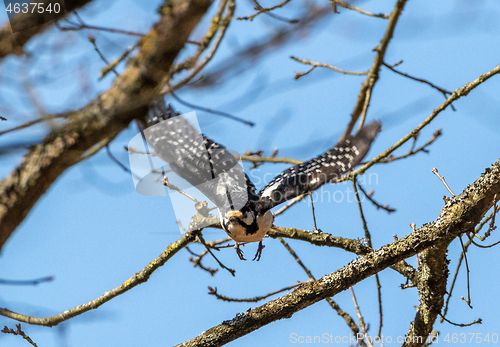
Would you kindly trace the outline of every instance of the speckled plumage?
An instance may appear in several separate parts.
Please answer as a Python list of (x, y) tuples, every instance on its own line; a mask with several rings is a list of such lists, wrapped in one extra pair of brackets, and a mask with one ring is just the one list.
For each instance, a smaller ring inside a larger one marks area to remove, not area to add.
[[(381, 127), (380, 122), (375, 121), (364, 127), (354, 136), (348, 136), (345, 140), (318, 157), (292, 167), (282, 172), (258, 192), (234, 156), (224, 147), (201, 134), (185, 119), (170, 106), (166, 105), (162, 98), (151, 104), (147, 122), (148, 128), (144, 130), (144, 135), (149, 145), (153, 147), (158, 155), (169, 164), (173, 171), (197, 188), (219, 208), (222, 227), (236, 243), (261, 241), (272, 225), (274, 218), (270, 209), (288, 200), (305, 193), (312, 192), (327, 183), (335, 181), (362, 161)], [(242, 260), (242, 251), (237, 248), (238, 254)], [(263, 247), (260, 242), (258, 256)]]
[(258, 193), (260, 197), (269, 197), (268, 205), (271, 208), (299, 195), (313, 191), (327, 183), (335, 181), (354, 167), (359, 164), (369, 150), (371, 143), (381, 128), (381, 122), (374, 121), (360, 130), (356, 136), (348, 136), (345, 141), (339, 143), (328, 151), (317, 157), (303, 163), (294, 166), (284, 171), (276, 177), (263, 188)]
[(224, 147), (201, 134), (183, 117), (174, 111), (171, 106), (166, 106), (162, 99), (151, 106), (148, 121), (148, 127), (144, 132), (146, 140), (159, 156), (168, 163), (173, 171), (197, 188), (221, 210), (224, 214), (232, 210), (243, 208), (249, 200), (257, 200), (256, 189), (234, 156)]

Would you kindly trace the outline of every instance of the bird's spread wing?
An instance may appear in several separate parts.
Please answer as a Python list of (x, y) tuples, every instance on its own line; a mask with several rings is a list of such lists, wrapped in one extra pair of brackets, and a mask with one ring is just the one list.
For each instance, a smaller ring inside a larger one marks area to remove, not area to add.
[(149, 146), (153, 147), (157, 155), (167, 162), (175, 173), (197, 188), (221, 210), (226, 211), (242, 208), (250, 198), (256, 198), (255, 187), (250, 181), (235, 157), (223, 146), (205, 137), (184, 117), (173, 110), (172, 106), (166, 106), (165, 101), (161, 98), (150, 105), (148, 120), (148, 128), (144, 130), (144, 136)]
[(355, 136), (350, 136), (323, 154), (315, 158), (301, 164), (296, 165), (284, 171), (276, 177), (263, 188), (259, 192), (262, 203), (266, 209), (271, 208), (297, 196), (316, 190), (321, 186), (329, 182), (333, 182), (360, 163), (367, 153), (373, 140), (381, 129), (381, 123), (376, 120), (360, 130)]

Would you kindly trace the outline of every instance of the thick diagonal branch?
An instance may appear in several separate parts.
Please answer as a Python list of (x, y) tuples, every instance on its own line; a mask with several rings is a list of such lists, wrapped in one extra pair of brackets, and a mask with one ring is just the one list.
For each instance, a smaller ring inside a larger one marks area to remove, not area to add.
[[(357, 240), (334, 236), (330, 234), (322, 232), (314, 232), (293, 228), (285, 228), (273, 226), (273, 228), (266, 234), (272, 238), (277, 238), (281, 237), (304, 241), (317, 246), (324, 246), (344, 249), (346, 251), (359, 255), (365, 255), (374, 252), (372, 248), (365, 245), (361, 242)], [(391, 266), (391, 268), (398, 272), (409, 280), (415, 284), (418, 279), (416, 270), (404, 260)]]
[(421, 253), (420, 260), (420, 266), (418, 274), (418, 281), (415, 283), (419, 293), (420, 303), (418, 310), (409, 330), (403, 346), (414, 346), (412, 347), (423, 346), (429, 335), (433, 330), (434, 323), (437, 317), (440, 313), (444, 303), (444, 296), (446, 292), (448, 274), (447, 253), (447, 248), (451, 240), (448, 239), (443, 242), (437, 244)]
[(479, 178), (459, 195), (448, 201), (436, 221), (425, 225), (409, 235), (382, 248), (357, 259), (341, 269), (318, 280), (305, 283), (292, 292), (254, 309), (238, 315), (234, 318), (207, 330), (195, 338), (178, 345), (182, 346), (219, 346), (234, 340), (277, 320), (291, 317), (295, 313), (311, 305), (328, 297), (332, 297), (365, 279), (395, 264), (400, 261), (437, 245), (450, 242), (456, 237), (466, 231), (474, 231), (474, 226), (478, 224), (489, 209), (495, 195), (500, 196), (500, 161), (497, 161)]
[(158, 94), (174, 60), (188, 39), (191, 32), (206, 12), (210, 4), (210, 0), (172, 0), (163, 8), (161, 19), (142, 40), (140, 50), (136, 57), (130, 60), (124, 73), (116, 79), (112, 87), (82, 109), (67, 114), (68, 124), (46, 136), (42, 143), (32, 147), (18, 167), (0, 183), (0, 248), (38, 200), (50, 186), (66, 169), (79, 162), (83, 153), (104, 139), (110, 140), (127, 127), (131, 120), (143, 116), (147, 110), (147, 106)]

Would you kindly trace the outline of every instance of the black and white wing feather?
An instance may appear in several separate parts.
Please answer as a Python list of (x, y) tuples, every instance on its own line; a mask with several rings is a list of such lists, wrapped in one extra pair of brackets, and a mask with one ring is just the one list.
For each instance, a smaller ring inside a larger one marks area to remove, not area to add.
[(276, 177), (264, 187), (258, 193), (261, 198), (262, 205), (264, 209), (269, 209), (297, 196), (314, 191), (326, 183), (333, 182), (339, 178), (345, 173), (351, 171), (356, 165), (360, 163), (367, 153), (373, 140), (381, 129), (381, 123), (376, 120), (360, 130), (355, 136), (350, 136), (323, 154), (315, 158), (301, 164), (296, 165), (284, 171)]
[(171, 106), (167, 106), (162, 98), (150, 105), (148, 120), (148, 128), (144, 130), (144, 135), (147, 142), (162, 159), (166, 161), (174, 172), (198, 189), (223, 212), (236, 209), (241, 209), (250, 199), (254, 200), (259, 199), (255, 192), (255, 187), (244, 172), (234, 155), (229, 152), (225, 147), (209, 139), (203, 135), (181, 115), (173, 110)]

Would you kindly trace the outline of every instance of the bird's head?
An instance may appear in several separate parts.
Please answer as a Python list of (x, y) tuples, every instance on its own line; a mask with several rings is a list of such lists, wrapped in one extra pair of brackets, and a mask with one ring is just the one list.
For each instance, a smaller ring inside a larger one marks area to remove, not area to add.
[(224, 229), (232, 239), (238, 242), (252, 242), (261, 241), (272, 225), (274, 218), (270, 211), (266, 211), (263, 215), (257, 214), (251, 210), (232, 210), (225, 213), (225, 214), (221, 219), (221, 223)]

